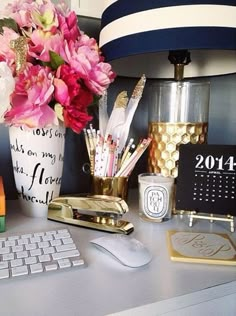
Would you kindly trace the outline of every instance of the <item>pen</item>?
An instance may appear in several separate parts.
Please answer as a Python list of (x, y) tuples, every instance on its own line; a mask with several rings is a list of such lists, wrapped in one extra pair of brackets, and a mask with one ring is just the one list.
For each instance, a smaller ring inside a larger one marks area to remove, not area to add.
[(113, 175), (114, 161), (114, 156), (116, 145), (115, 143), (111, 143), (109, 147), (109, 153), (107, 167), (106, 176), (111, 177)]
[(109, 153), (109, 146), (111, 142), (112, 138), (112, 136), (110, 135), (108, 135), (107, 139), (105, 139), (103, 147), (102, 155), (101, 160), (99, 175), (101, 176), (105, 176), (107, 168), (107, 165)]
[(99, 172), (100, 168), (101, 159), (103, 147), (104, 138), (101, 135), (100, 130), (98, 130), (97, 133), (97, 138), (96, 136), (97, 141), (96, 142), (95, 159), (94, 174), (95, 176), (99, 176)]
[(128, 153), (132, 144), (133, 144), (134, 140), (132, 137), (129, 141), (129, 142), (125, 149), (121, 159), (121, 166), (125, 160)]
[(132, 144), (128, 152), (125, 157), (125, 158), (122, 163), (121, 165), (122, 167), (123, 163), (125, 163), (131, 156), (135, 149), (135, 144)]
[(85, 128), (83, 129), (85, 140), (86, 146), (89, 158), (90, 158), (90, 148), (87, 132)]
[(115, 176), (117, 177), (124, 176), (128, 176), (135, 166), (136, 163), (146, 149), (150, 143), (151, 142), (151, 138), (147, 138), (149, 139), (143, 139), (143, 140), (137, 147), (133, 153), (127, 161), (122, 165), (120, 169), (116, 174)]

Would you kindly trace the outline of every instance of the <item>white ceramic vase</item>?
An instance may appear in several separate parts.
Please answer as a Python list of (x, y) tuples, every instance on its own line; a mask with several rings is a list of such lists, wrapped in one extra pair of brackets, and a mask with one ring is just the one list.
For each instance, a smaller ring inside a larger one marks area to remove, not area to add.
[(47, 217), (47, 211), (49, 202), (54, 198), (59, 196), (60, 192), (61, 182), (63, 167), (65, 136), (65, 127), (61, 125), (47, 128), (24, 129), (12, 126), (9, 129), (10, 146), (11, 152), (13, 169), (16, 187), (20, 202), (21, 210), (25, 215), (33, 217)]

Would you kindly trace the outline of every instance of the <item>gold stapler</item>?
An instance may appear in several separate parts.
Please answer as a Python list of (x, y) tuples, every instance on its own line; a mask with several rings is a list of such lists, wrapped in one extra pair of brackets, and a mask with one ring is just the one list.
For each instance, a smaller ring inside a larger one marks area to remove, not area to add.
[(89, 195), (85, 196), (61, 196), (54, 199), (48, 204), (48, 219), (69, 224), (105, 231), (109, 232), (129, 234), (134, 230), (133, 224), (127, 221), (121, 220), (122, 215), (123, 215), (129, 211), (128, 206), (124, 200), (118, 197), (99, 195)]

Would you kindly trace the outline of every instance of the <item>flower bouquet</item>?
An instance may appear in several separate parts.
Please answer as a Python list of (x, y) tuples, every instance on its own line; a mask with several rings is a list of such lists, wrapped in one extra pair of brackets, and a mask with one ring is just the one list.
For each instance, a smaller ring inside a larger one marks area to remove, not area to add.
[(38, 217), (47, 217), (47, 204), (59, 195), (61, 182), (64, 150), (65, 128), (71, 128), (75, 133), (79, 133), (92, 118), (88, 113), (88, 106), (105, 93), (110, 83), (114, 80), (115, 76), (110, 65), (104, 62), (104, 58), (99, 51), (96, 40), (87, 36), (79, 28), (76, 14), (68, 9), (64, 3), (55, 5), (49, 0), (16, 0), (12, 4), (8, 4), (1, 13), (0, 24), (0, 123), (5, 123), (9, 128), (10, 144), (14, 174), (18, 195), (22, 205), (23, 212), (27, 215)]
[(78, 134), (92, 118), (88, 115), (87, 108), (96, 98), (102, 95), (114, 79), (115, 75), (109, 64), (104, 62), (104, 59), (99, 50), (96, 40), (89, 37), (79, 29), (76, 13), (69, 10), (65, 4), (54, 5), (50, 0), (17, 0), (11, 4), (8, 4), (1, 13), (0, 30), (0, 121), (10, 125), (31, 127), (42, 127), (54, 125), (58, 125), (58, 119), (63, 120), (65, 126), (70, 128)]

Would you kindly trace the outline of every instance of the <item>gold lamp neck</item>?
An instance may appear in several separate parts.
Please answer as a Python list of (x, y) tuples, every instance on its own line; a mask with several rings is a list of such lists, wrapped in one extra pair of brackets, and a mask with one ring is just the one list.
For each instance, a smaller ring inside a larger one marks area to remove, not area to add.
[(189, 64), (191, 61), (190, 54), (191, 53), (186, 50), (178, 50), (174, 51), (170, 51), (169, 54), (168, 58), (170, 62), (174, 65), (174, 79), (177, 81), (183, 80), (184, 78), (184, 66)]

